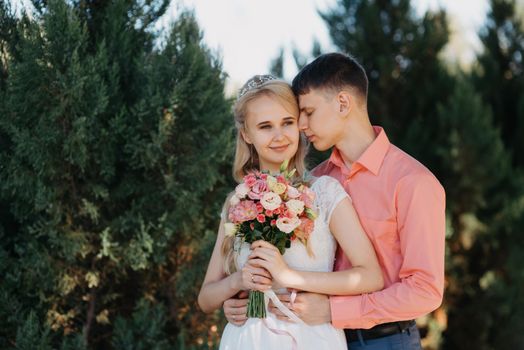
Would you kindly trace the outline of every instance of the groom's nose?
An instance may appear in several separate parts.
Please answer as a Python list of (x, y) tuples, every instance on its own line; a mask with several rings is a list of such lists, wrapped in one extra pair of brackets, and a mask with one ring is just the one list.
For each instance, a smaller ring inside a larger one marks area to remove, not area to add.
[(302, 114), (299, 117), (298, 124), (299, 130), (304, 131), (308, 126), (307, 117)]

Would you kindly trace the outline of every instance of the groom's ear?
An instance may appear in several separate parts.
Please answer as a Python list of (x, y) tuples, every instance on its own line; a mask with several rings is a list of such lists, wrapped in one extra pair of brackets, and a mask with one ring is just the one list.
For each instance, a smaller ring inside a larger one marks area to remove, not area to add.
[(354, 102), (353, 96), (347, 91), (342, 90), (338, 93), (336, 97), (339, 107), (339, 111), (338, 111), (342, 116), (346, 116), (350, 111)]

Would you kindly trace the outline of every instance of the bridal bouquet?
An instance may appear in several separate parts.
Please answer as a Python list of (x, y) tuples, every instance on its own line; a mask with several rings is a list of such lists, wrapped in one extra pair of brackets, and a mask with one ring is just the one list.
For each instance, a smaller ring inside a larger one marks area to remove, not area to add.
[[(251, 243), (258, 240), (264, 240), (276, 246), (282, 255), (290, 247), (291, 241), (297, 239), (307, 246), (307, 241), (314, 228), (314, 222), (316, 215), (313, 206), (315, 194), (303, 181), (294, 183), (291, 180), (296, 170), (287, 171), (288, 162), (284, 162), (280, 168), (280, 174), (273, 175), (266, 173), (256, 172), (246, 175), (241, 183), (236, 187), (234, 195), (230, 199), (229, 222), (225, 224), (226, 235), (239, 237), (243, 242)], [(247, 313), (248, 317), (262, 318), (266, 317), (263, 291), (250, 291), (249, 296)]]

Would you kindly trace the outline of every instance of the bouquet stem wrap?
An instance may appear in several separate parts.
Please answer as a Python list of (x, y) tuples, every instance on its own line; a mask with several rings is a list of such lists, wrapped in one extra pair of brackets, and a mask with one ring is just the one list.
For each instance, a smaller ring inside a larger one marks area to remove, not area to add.
[(266, 318), (266, 310), (264, 297), (264, 293), (260, 291), (252, 290), (249, 293), (247, 308), (247, 317), (252, 318)]

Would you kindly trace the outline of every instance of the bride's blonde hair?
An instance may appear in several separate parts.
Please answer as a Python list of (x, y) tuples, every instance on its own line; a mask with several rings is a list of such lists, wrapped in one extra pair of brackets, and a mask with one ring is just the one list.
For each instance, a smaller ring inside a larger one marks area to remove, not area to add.
[[(284, 81), (267, 75), (256, 75), (247, 81), (242, 88), (238, 98), (234, 106), (234, 114), (235, 126), (237, 131), (236, 140), (236, 147), (233, 165), (233, 177), (238, 183), (242, 182), (244, 176), (253, 171), (259, 170), (259, 158), (254, 146), (247, 143), (242, 136), (242, 132), (245, 132), (245, 123), (248, 112), (248, 107), (250, 102), (262, 96), (266, 96), (276, 100), (280, 104), (293, 116), (299, 117), (299, 108), (297, 99), (292, 90), (290, 85)], [(296, 169), (295, 177), (300, 178), (304, 175), (306, 168), (305, 163), (305, 159), (307, 152), (307, 144), (304, 135), (300, 133), (298, 149), (294, 156), (290, 159), (288, 169)], [(235, 236), (225, 237), (222, 247), (222, 253), (225, 258), (225, 273), (230, 274), (236, 270), (236, 253), (234, 248)], [(227, 200), (224, 209), (227, 218), (227, 214), (229, 206), (229, 200)]]

